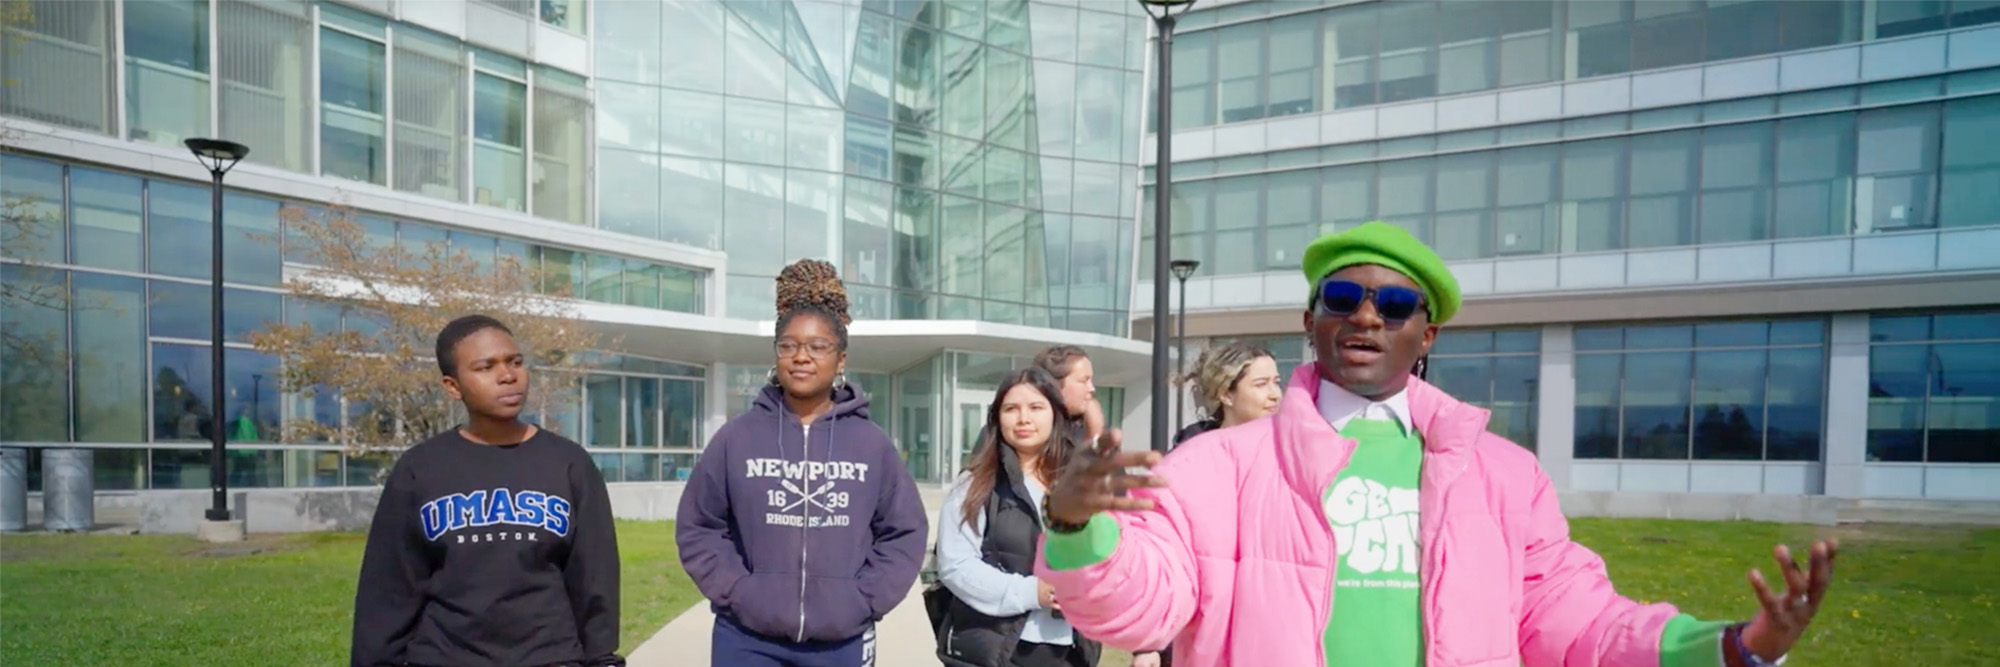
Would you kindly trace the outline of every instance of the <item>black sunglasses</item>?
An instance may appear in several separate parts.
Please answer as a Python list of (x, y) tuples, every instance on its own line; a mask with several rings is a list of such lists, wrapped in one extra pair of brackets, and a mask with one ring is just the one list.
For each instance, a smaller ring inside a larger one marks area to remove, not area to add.
[(1368, 287), (1349, 281), (1332, 280), (1321, 283), (1317, 297), (1317, 309), (1323, 314), (1341, 317), (1349, 316), (1358, 310), (1363, 302), (1372, 300), (1376, 311), (1385, 321), (1398, 322), (1406, 320), (1414, 316), (1424, 303), (1423, 294), (1418, 290), (1397, 286)]

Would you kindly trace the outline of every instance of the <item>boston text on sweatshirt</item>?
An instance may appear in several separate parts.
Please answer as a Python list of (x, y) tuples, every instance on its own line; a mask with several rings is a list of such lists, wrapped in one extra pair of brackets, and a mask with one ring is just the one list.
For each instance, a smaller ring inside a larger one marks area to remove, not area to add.
[(540, 428), (523, 443), (495, 446), (470, 442), (454, 428), (405, 451), (390, 473), (370, 528), (357, 587), (351, 662), (357, 667), (392, 665), (480, 666), (619, 665), (619, 553), (604, 481), (584, 448), (572, 441)]
[(806, 427), (784, 406), (781, 388), (766, 385), (749, 410), (722, 427), (700, 457), (681, 499), (675, 531), (684, 568), (716, 611), (755, 633), (783, 641), (840, 641), (859, 636), (906, 597), (920, 569), (928, 531), (927, 517), (915, 484), (889, 437), (868, 417), (866, 396), (849, 384), (834, 391), (835, 407)]

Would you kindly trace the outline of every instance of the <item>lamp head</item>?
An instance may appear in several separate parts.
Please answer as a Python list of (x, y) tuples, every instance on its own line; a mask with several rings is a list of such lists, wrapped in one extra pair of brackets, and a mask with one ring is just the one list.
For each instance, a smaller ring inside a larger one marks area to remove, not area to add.
[(192, 138), (184, 140), (184, 144), (197, 158), (200, 163), (213, 174), (225, 173), (250, 152), (249, 148), (242, 144), (219, 139)]
[[(1143, 10), (1157, 21), (1169, 21), (1179, 14), (1183, 14), (1192, 7), (1196, 0), (1138, 0)], [(1153, 13), (1155, 9), (1159, 10), (1157, 14)]]
[(1183, 259), (1178, 260), (1172, 260), (1169, 264), (1170, 270), (1175, 277), (1180, 280), (1185, 281), (1196, 271), (1200, 264), (1199, 260)]

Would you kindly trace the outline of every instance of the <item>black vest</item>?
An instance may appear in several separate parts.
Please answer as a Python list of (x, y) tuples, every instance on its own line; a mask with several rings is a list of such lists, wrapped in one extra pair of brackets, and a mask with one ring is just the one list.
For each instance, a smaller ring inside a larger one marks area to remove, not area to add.
[[(1035, 549), (1042, 531), (1039, 509), (1028, 492), (1018, 458), (1012, 448), (995, 440), (1001, 454), (1003, 479), (998, 480), (984, 508), (986, 523), (981, 549), (983, 561), (1009, 574), (1033, 576)], [(1029, 614), (1006, 617), (987, 616), (953, 596), (946, 610), (948, 630), (939, 637), (940, 657), (947, 667), (1005, 667), (1011, 664)], [(1085, 653), (1087, 664), (1098, 664), (1101, 646), (1072, 632), (1074, 646)]]

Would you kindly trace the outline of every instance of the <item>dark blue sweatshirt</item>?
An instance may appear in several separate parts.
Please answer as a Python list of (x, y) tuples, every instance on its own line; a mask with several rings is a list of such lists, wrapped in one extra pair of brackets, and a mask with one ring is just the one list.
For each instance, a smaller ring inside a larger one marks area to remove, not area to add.
[(915, 484), (889, 437), (867, 417), (868, 400), (858, 388), (848, 385), (834, 391), (834, 408), (805, 427), (785, 406), (779, 386), (765, 386), (749, 411), (727, 422), (704, 451), (684, 490), (677, 516), (677, 540), (683, 567), (716, 611), (757, 634), (785, 642), (836, 641), (857, 637), (908, 596), (920, 569), (928, 534), (927, 516)]

